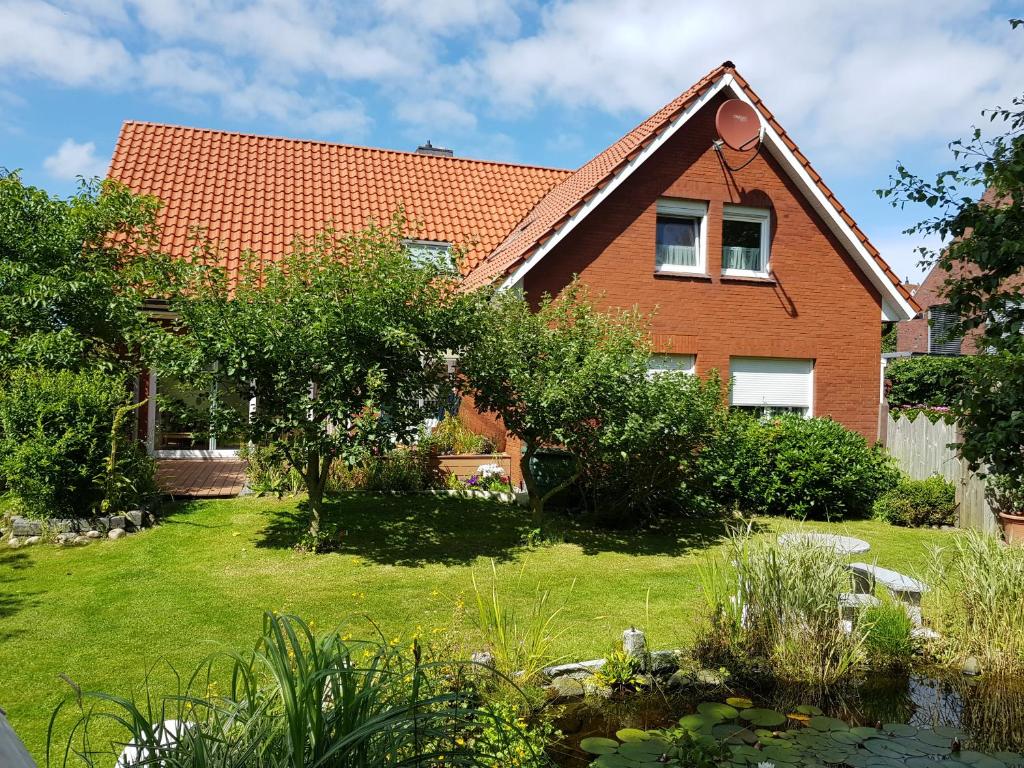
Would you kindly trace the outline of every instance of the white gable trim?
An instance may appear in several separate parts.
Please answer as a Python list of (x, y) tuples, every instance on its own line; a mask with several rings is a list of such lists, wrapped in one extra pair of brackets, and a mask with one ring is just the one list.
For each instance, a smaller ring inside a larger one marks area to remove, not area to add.
[(854, 258), (882, 297), (882, 321), (911, 320), (917, 313), (883, 272), (881, 268), (793, 154), (742, 89), (734, 86), (734, 77), (728, 72), (712, 85), (677, 117), (662, 133), (614, 176), (611, 181), (560, 227), (549, 240), (540, 247), (528, 258), (502, 283), (501, 290), (517, 285), (522, 285), (523, 278), (583, 220), (595, 209), (641, 165), (659, 149), (695, 114), (722, 90), (728, 88), (734, 96), (753, 106), (758, 115), (770, 152), (782, 164), (829, 228)]

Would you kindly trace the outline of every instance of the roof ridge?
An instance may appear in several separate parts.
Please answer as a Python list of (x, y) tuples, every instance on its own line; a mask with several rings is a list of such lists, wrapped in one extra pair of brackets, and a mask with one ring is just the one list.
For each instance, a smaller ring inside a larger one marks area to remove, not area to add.
[(127, 119), (123, 121), (119, 139), (125, 128), (130, 125), (150, 126), (160, 128), (179, 129), (199, 133), (206, 133), (285, 142), (352, 149), (371, 152), (399, 155), (449, 162), (474, 163), (572, 174), (574, 169), (560, 168), (549, 166), (465, 157), (453, 157), (423, 154), (412, 151), (313, 139), (264, 134), (215, 128), (208, 128), (153, 121)]

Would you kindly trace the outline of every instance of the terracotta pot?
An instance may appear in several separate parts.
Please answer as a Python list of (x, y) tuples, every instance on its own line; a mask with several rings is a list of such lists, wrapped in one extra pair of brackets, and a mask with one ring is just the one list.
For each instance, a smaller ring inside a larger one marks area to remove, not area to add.
[(1006, 541), (1011, 544), (1015, 544), (1024, 545), (1024, 515), (1015, 515), (1000, 512), (998, 515)]

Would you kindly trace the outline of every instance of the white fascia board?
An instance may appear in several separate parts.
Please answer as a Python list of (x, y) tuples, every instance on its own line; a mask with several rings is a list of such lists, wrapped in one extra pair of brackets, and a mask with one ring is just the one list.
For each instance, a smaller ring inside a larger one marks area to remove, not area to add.
[(609, 183), (586, 203), (576, 214), (569, 218), (548, 241), (539, 248), (503, 282), (500, 290), (505, 290), (514, 285), (521, 284), (525, 275), (613, 192), (638, 168), (670, 139), (685, 123), (716, 95), (731, 81), (731, 75), (725, 75), (712, 85), (688, 107), (657, 137), (631, 161), (621, 168)]
[(726, 74), (697, 99), (664, 131), (644, 150), (618, 173), (607, 186), (591, 199), (509, 277), (503, 283), (500, 290), (505, 290), (514, 285), (521, 285), (526, 274), (540, 261), (642, 164), (662, 146), (695, 114), (722, 90), (728, 88), (734, 96), (751, 105), (757, 113), (771, 152), (787, 169), (806, 197), (858, 263), (881, 295), (881, 318), (884, 322), (912, 319), (917, 313), (884, 273), (881, 268), (793, 154), (742, 89), (735, 86), (732, 74)]
[(773, 127), (764, 120), (756, 106), (741, 87), (732, 88), (734, 79), (730, 73), (724, 79), (735, 97), (747, 103), (758, 112), (769, 149), (775, 158), (781, 162), (809, 201), (847, 250), (856, 260), (881, 295), (882, 299), (882, 321), (911, 320), (917, 313), (885, 274), (874, 258), (866, 249), (860, 239), (843, 219)]

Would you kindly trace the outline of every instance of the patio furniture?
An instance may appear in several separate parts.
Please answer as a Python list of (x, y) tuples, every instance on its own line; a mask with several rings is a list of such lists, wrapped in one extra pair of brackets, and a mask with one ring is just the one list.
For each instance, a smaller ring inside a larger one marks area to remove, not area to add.
[(853, 537), (818, 533), (785, 533), (779, 537), (779, 543), (785, 546), (798, 546), (805, 545), (819, 546), (833, 549), (837, 554), (845, 556), (864, 553), (870, 550), (870, 543)]
[(853, 574), (855, 594), (872, 594), (876, 584), (881, 584), (901, 603), (916, 626), (920, 627), (922, 623), (921, 608), (921, 595), (929, 590), (928, 585), (899, 572), (869, 564), (857, 562), (851, 563), (849, 567)]

